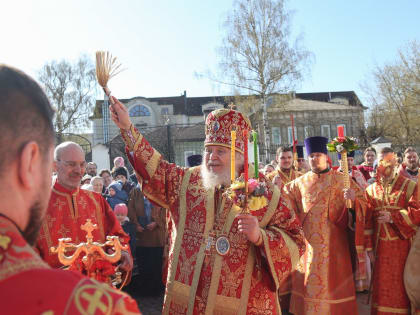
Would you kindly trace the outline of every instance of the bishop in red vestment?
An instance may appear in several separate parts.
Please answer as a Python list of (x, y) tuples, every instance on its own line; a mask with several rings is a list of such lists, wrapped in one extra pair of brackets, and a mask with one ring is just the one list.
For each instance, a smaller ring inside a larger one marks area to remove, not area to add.
[(151, 200), (165, 208), (169, 209), (173, 225), (171, 246), (169, 256), (169, 271), (166, 290), (163, 314), (281, 314), (277, 292), (280, 285), (293, 269), (301, 254), (304, 246), (302, 230), (299, 221), (294, 212), (289, 210), (282, 201), (279, 190), (260, 174), (259, 179), (267, 185), (267, 204), (248, 214), (239, 214), (241, 210), (224, 192), (230, 181), (229, 171), (230, 160), (231, 130), (235, 126), (237, 135), (236, 144), (236, 177), (243, 171), (243, 152), (245, 139), (241, 131), (251, 129), (249, 119), (235, 110), (221, 109), (214, 111), (207, 116), (206, 123), (205, 153), (202, 166), (183, 168), (167, 162), (146, 140), (131, 123), (125, 107), (114, 98), (116, 104), (112, 109), (112, 118), (121, 129), (122, 135), (127, 147), (127, 153), (136, 171), (142, 186), (143, 193)]

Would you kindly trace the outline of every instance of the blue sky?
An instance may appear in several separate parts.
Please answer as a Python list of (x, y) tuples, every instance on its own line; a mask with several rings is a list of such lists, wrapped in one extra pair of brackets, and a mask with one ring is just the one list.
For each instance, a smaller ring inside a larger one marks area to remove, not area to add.
[[(1, 20), (0, 63), (6, 63), (21, 69), (31, 75), (36, 77), (36, 71), (47, 61), (65, 59), (74, 60), (84, 53), (93, 56), (96, 50), (108, 50), (120, 60), (126, 70), (113, 79), (109, 84), (113, 94), (120, 98), (170, 96), (180, 95), (185, 89), (188, 96), (210, 96), (230, 93), (229, 87), (220, 86), (205, 79), (197, 79), (193, 73), (215, 69), (218, 61), (216, 51), (223, 36), (222, 22), (232, 6), (232, 0), (140, 1), (81, 0), (63, 1), (17, 1), (0, 1)], [(394, 1), (388, 0), (378, 1), (288, 0), (288, 8), (295, 11), (292, 27), (295, 34), (303, 33), (305, 47), (314, 53), (315, 59), (310, 75), (302, 83), (297, 92), (314, 92), (348, 90), (354, 90), (363, 99), (360, 83), (365, 80), (373, 67), (395, 59), (398, 49), (411, 40), (420, 40), (420, 1), (406, 0)]]

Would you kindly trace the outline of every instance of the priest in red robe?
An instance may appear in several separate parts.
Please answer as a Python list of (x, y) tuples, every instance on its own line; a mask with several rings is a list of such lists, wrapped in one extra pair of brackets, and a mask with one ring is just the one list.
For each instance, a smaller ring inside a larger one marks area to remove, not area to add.
[[(80, 189), (79, 184), (84, 172), (86, 163), (83, 149), (77, 144), (73, 142), (64, 142), (56, 147), (54, 154), (54, 163), (57, 174), (56, 180), (52, 188), (52, 192), (46, 216), (43, 222), (37, 244), (40, 255), (51, 267), (56, 268), (63, 267), (59, 261), (57, 254), (51, 253), (50, 249), (52, 246), (57, 247), (59, 238), (71, 238), (73, 244), (78, 244), (86, 241), (86, 232), (80, 228), (86, 223), (87, 219), (91, 220), (92, 224), (96, 224), (97, 228), (92, 233), (94, 241), (102, 243), (106, 242), (106, 236), (119, 236), (121, 244), (128, 244), (129, 237), (123, 230), (106, 200), (99, 194), (88, 190)], [(129, 272), (132, 268), (133, 261), (129, 251), (122, 251), (122, 256), (120, 268), (124, 271)]]
[[(302, 176), (291, 182), (284, 187), (285, 197), (290, 205), (297, 213), (302, 222), (306, 241), (306, 252), (302, 257), (296, 271), (292, 275), (292, 294), (290, 304), (290, 312), (296, 315), (327, 314), (357, 314), (357, 308), (347, 232), (349, 220), (348, 211), (345, 204), (346, 199), (352, 200), (352, 206), (358, 215), (363, 234), (363, 217), (359, 217), (366, 206), (362, 191), (355, 182), (350, 181), (351, 187), (343, 190), (344, 184), (344, 178), (343, 174), (328, 168), (327, 159), (327, 146), (328, 139), (323, 137), (311, 137), (304, 140), (311, 170)], [(359, 250), (358, 254), (363, 254), (363, 247)], [(359, 238), (362, 247), (364, 238)], [(363, 262), (363, 257), (359, 256)]]
[(247, 117), (237, 111), (230, 109), (219, 109), (212, 112), (207, 116), (205, 128), (206, 138), (202, 165), (190, 168), (179, 167), (164, 160), (159, 152), (153, 149), (142, 134), (132, 125), (126, 108), (114, 98), (116, 104), (111, 108), (113, 120), (121, 130), (129, 158), (135, 169), (142, 187), (143, 192), (149, 199), (170, 211), (173, 232), (169, 257), (169, 269), (163, 314), (281, 314), (277, 292), (280, 285), (293, 269), (303, 251), (304, 246), (303, 235), (299, 220), (293, 211), (290, 211), (282, 201), (280, 191), (260, 173), (258, 180), (266, 185), (266, 204), (262, 204), (249, 214), (241, 214), (241, 208), (225, 193), (231, 182), (231, 131), (235, 128), (237, 133), (234, 176), (238, 177), (244, 171), (244, 144), (248, 139), (243, 137), (243, 130), (250, 131), (251, 125)]
[[(270, 180), (281, 190), (282, 190), (285, 185), (299, 177), (304, 174), (294, 168), (293, 148), (289, 146), (282, 146), (277, 149), (276, 156), (277, 165), (276, 170), (265, 176)], [(282, 284), (279, 290), (280, 305), (282, 310), (289, 310), (291, 287), (291, 277), (289, 276)], [(297, 146), (297, 158), (303, 158), (303, 146)]]

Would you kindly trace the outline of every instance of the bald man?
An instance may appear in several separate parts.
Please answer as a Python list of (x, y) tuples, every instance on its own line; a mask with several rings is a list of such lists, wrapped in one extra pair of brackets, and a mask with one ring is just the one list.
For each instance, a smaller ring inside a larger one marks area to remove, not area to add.
[[(92, 223), (97, 225), (98, 228), (93, 231), (93, 241), (104, 243), (106, 240), (106, 236), (119, 236), (120, 240), (123, 244), (127, 244), (129, 240), (129, 236), (125, 234), (108, 203), (100, 194), (78, 188), (85, 171), (86, 164), (84, 151), (79, 145), (73, 142), (64, 142), (56, 147), (54, 153), (54, 168), (57, 174), (57, 177), (53, 187), (46, 216), (43, 223), (37, 245), (41, 256), (51, 267), (56, 268), (62, 267), (57, 255), (50, 252), (50, 247), (58, 245), (58, 239), (63, 238), (71, 238), (73, 243), (78, 244), (86, 241), (86, 232), (81, 229), (81, 225), (85, 224), (87, 219), (91, 219)], [(123, 270), (129, 272), (132, 268), (132, 258), (129, 252), (123, 251), (120, 267)]]

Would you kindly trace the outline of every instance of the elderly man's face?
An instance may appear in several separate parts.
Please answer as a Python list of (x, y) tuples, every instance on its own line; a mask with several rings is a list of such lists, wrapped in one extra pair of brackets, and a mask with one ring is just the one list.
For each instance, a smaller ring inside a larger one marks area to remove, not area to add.
[(287, 151), (285, 152), (281, 152), (278, 157), (278, 162), (280, 166), (281, 169), (286, 170), (290, 169), (292, 167), (293, 163), (293, 154), (291, 151)]
[[(205, 148), (203, 161), (201, 167), (201, 173), (203, 180), (203, 184), (206, 189), (217, 187), (219, 185), (230, 185), (231, 176), (230, 156), (231, 154), (230, 149), (222, 146), (210, 145)], [(243, 155), (236, 152), (235, 157), (235, 162), (236, 176), (238, 176), (243, 167)]]
[(102, 193), (103, 185), (103, 179), (99, 179), (97, 178), (91, 182), (92, 186), (93, 186), (93, 190), (98, 193)]
[(55, 163), (57, 174), (57, 179), (60, 184), (69, 189), (76, 189), (79, 185), (84, 174), (86, 165), (84, 152), (80, 148), (76, 146), (69, 146), (63, 150)]
[(327, 167), (327, 155), (323, 153), (317, 152), (313, 153), (312, 152), (309, 156), (309, 163), (312, 171), (317, 172), (319, 172), (325, 170)]
[(418, 154), (415, 152), (409, 152), (404, 155), (404, 163), (407, 167), (408, 169), (415, 170), (418, 168)]
[(204, 161), (205, 159), (205, 164), (208, 170), (216, 174), (221, 175), (225, 173), (230, 170), (230, 149), (222, 146), (210, 145), (212, 146), (206, 146), (205, 150)]

